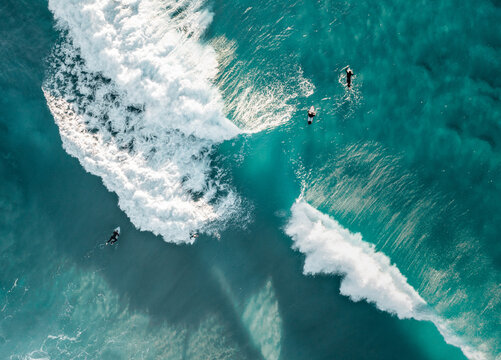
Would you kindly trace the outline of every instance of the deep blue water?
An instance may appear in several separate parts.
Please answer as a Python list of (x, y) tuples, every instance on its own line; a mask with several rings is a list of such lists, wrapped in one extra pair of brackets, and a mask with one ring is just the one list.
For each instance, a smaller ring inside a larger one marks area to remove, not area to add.
[[(113, 185), (114, 166), (91, 167), (100, 159), (83, 145), (62, 147), (68, 137), (42, 89), (49, 87), (84, 119), (98, 119), (83, 132), (103, 134), (104, 144), (118, 142), (116, 113), (94, 92), (111, 82), (118, 98), (147, 99), (146, 115), (156, 104), (141, 92), (136, 98), (113, 72), (83, 49), (73, 70), (62, 71), (60, 63), (69, 62), (57, 47), (79, 34), (88, 36), (94, 29), (74, 24), (57, 26), (54, 19), (66, 16), (57, 2), (4, 0), (0, 5), (0, 211), (0, 356), (12, 359), (462, 359), (466, 358), (457, 344), (450, 346), (432, 322), (409, 319), (380, 309), (372, 299), (356, 301), (339, 293), (345, 270), (304, 276), (305, 254), (292, 249), (293, 241), (284, 229), (291, 220), (291, 206), (300, 197), (387, 256), (436, 316), (447, 322), (447, 329), (480, 358), (494, 359), (501, 352), (500, 315), (501, 119), (499, 63), (501, 10), (495, 2), (462, 3), (448, 0), (437, 4), (398, 1), (368, 2), (303, 1), (287, 2), (215, 1), (200, 5), (214, 14), (205, 32), (193, 40), (215, 50), (219, 73), (213, 76), (211, 87), (221, 94), (222, 112), (244, 132), (209, 145), (199, 156), (209, 164), (198, 171), (199, 162), (177, 162), (187, 168), (174, 194), (185, 192), (212, 205), (227, 195), (227, 186), (241, 201), (228, 220), (214, 224), (182, 217), (201, 234), (194, 244), (178, 243), (173, 226), (162, 230), (163, 208), (140, 217), (142, 192), (131, 190), (133, 197), (120, 190), (135, 182)], [(119, 151), (142, 157), (135, 131), (150, 119), (138, 110), (126, 110), (136, 128), (123, 127), (136, 143)], [(202, 102), (214, 95), (202, 86), (190, 88), (198, 73), (180, 76), (179, 86), (188, 89), (181, 97)], [(192, 184), (200, 173), (220, 184), (213, 198)], [(198, 55), (196, 47), (190, 48), (187, 69), (203, 63), (212, 53)], [(355, 73), (353, 90), (345, 89), (342, 69), (349, 64)], [(123, 230), (117, 247), (102, 246), (117, 225)], [(306, 126), (306, 109), (313, 104), (319, 110), (312, 126)], [(170, 11), (171, 2), (151, 2), (155, 14)], [(77, 1), (69, 1), (67, 7), (82, 15), (82, 25), (88, 18)], [(167, 147), (178, 132), (169, 132), (155, 147)], [(189, 5), (171, 15), (174, 20), (192, 12)], [(178, 146), (198, 146), (196, 129), (195, 135)], [(142, 76), (156, 80), (162, 64)], [(185, 207), (166, 211), (175, 219)], [(104, 75), (92, 77), (100, 65)], [(115, 24), (115, 13), (105, 20)], [(157, 39), (146, 30), (144, 38)], [(124, 177), (135, 176), (131, 167)], [(187, 23), (199, 25), (195, 17)]]

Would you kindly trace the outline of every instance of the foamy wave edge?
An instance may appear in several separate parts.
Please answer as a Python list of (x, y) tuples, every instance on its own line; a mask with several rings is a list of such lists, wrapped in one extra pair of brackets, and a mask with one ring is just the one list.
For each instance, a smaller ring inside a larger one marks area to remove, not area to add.
[(87, 171), (101, 177), (106, 187), (118, 195), (120, 208), (124, 210), (137, 228), (162, 235), (166, 241), (180, 243), (194, 241), (193, 233), (204, 232), (217, 235), (218, 227), (235, 217), (235, 212), (239, 211), (239, 198), (229, 187), (218, 180), (218, 169), (213, 168), (210, 157), (214, 145), (239, 134), (240, 130), (224, 116), (221, 96), (211, 81), (217, 73), (217, 62), (214, 50), (198, 41), (212, 19), (212, 14), (203, 7), (204, 1), (195, 0), (177, 1), (135, 0), (49, 0), (49, 6), (61, 31), (62, 43), (55, 50), (55, 61), (43, 87), (48, 106), (59, 128), (64, 148), (69, 154), (77, 158)]
[(303, 253), (306, 257), (303, 271), (305, 275), (324, 274), (342, 275), (340, 293), (355, 301), (365, 300), (373, 304), (379, 309), (395, 315), (400, 319), (409, 318), (424, 321), (431, 321), (439, 331), (447, 343), (460, 348), (465, 356), (472, 360), (482, 360), (488, 358), (485, 352), (474, 348), (450, 329), (448, 321), (435, 313), (408, 282), (396, 266), (391, 264), (390, 258), (381, 252), (376, 251), (373, 245), (364, 241), (359, 233), (354, 234), (344, 228), (335, 220), (319, 211), (307, 203), (303, 198), (299, 197), (291, 208), (291, 216), (285, 228), (285, 233), (293, 239), (293, 248)]

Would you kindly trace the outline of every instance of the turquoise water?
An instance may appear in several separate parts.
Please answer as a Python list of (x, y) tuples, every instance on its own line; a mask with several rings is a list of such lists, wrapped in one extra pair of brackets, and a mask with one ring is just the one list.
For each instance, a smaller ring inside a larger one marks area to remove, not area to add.
[[(500, 232), (501, 135), (499, 91), (500, 8), (493, 2), (358, 2), (184, 2), (180, 8), (170, 1), (33, 1), (6, 1), (0, 5), (1, 28), (0, 199), (0, 356), (6, 359), (433, 359), (496, 358), (501, 352), (499, 319), (501, 251), (498, 236)], [(346, 91), (342, 69), (348, 65), (356, 72), (352, 91)], [(123, 230), (117, 247), (102, 246), (117, 225)], [(313, 104), (319, 110), (312, 126), (306, 126), (306, 109)], [(194, 244), (187, 234), (200, 233)]]

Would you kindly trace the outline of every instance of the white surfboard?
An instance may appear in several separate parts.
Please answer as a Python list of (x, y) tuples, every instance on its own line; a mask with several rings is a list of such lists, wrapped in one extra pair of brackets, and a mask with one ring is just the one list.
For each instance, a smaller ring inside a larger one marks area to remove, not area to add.
[[(308, 124), (311, 124), (314, 116), (316, 115), (316, 112), (314, 106), (311, 106), (309, 110), (308, 111)], [(313, 116), (310, 116), (310, 114), (313, 114)]]

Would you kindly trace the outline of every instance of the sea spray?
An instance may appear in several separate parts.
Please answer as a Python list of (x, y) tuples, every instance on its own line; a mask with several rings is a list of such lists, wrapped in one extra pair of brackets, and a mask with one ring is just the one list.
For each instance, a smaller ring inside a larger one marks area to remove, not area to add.
[(223, 116), (221, 96), (210, 81), (217, 72), (217, 62), (213, 48), (200, 44), (199, 39), (212, 17), (200, 1), (171, 2), (147, 1), (68, 1), (50, 0), (49, 5), (61, 29), (61, 40), (50, 59), (50, 68), (44, 86), (45, 97), (58, 126), (65, 150), (77, 158), (87, 171), (100, 176), (108, 189), (118, 194), (120, 206), (138, 228), (162, 235), (167, 242), (192, 242), (191, 233), (199, 231), (215, 233), (219, 225), (237, 211), (239, 200), (232, 190), (218, 180), (219, 171), (211, 166), (211, 155), (214, 144), (237, 135), (240, 130)]
[(407, 281), (405, 277), (386, 255), (375, 250), (374, 245), (364, 242), (360, 234), (354, 234), (344, 228), (335, 220), (309, 205), (303, 198), (299, 197), (291, 208), (292, 215), (286, 226), (285, 231), (293, 240), (293, 248), (299, 251), (305, 255), (304, 273), (308, 275), (321, 274), (334, 274), (343, 276), (340, 287), (340, 293), (355, 301), (365, 300), (376, 305), (379, 309), (396, 315), (400, 318), (413, 318), (417, 320), (425, 320), (433, 322), (448, 344), (460, 347), (464, 354), (470, 359), (487, 359), (486, 355), (481, 351), (470, 346), (466, 341), (455, 334), (449, 327), (446, 320), (436, 314)]

